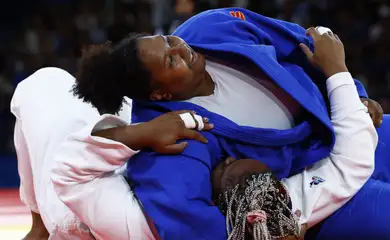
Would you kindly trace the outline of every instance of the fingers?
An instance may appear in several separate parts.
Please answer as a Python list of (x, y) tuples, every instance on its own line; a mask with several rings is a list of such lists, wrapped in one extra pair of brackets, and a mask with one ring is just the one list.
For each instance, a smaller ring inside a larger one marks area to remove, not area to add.
[(383, 111), (382, 106), (378, 103), (376, 103), (378, 106), (380, 118), (380, 120), (378, 124), (378, 128), (382, 125), (383, 121)]
[(236, 161), (236, 159), (232, 157), (228, 157), (224, 162), (225, 166), (229, 165), (230, 164), (235, 161)]
[(331, 29), (330, 29), (326, 27), (321, 26), (317, 26), (316, 28), (315, 26), (315, 29), (320, 35), (324, 35), (323, 34), (328, 32), (332, 32)]
[(331, 38), (337, 40), (333, 32), (327, 32), (326, 35), (327, 35)]
[(375, 127), (378, 128), (382, 125), (383, 119), (383, 110), (379, 103), (375, 102), (375, 107), (373, 107), (373, 108), (375, 112), (375, 118), (373, 118), (373, 122)]
[(178, 154), (183, 152), (188, 145), (188, 143), (186, 142), (182, 142), (180, 143), (174, 144), (166, 146), (161, 148), (155, 149), (155, 151), (160, 153), (167, 154)]
[(198, 123), (197, 122), (195, 118), (193, 117), (192, 113), (188, 112), (180, 114), (179, 115), (179, 116), (182, 120), (184, 123), (185, 127), (189, 129), (193, 129), (197, 128)]
[(382, 120), (382, 115), (378, 112), (376, 108), (372, 107), (368, 108), (368, 110), (372, 120), (375, 127), (378, 128), (381, 126)]
[(178, 114), (181, 119), (184, 123), (185, 127), (189, 129), (196, 129), (200, 131), (203, 130), (209, 130), (213, 128), (213, 124), (209, 123), (209, 119), (207, 118), (203, 118), (199, 115), (196, 115), (195, 112), (186, 110), (182, 111), (178, 111), (173, 113)]
[(312, 27), (306, 30), (306, 34), (312, 37), (314, 41), (315, 42), (319, 40), (320, 40), (321, 36), (323, 36), (331, 38), (338, 41), (339, 42), (341, 42), (340, 38), (335, 34), (328, 28), (322, 27), (318, 27), (314, 28)]
[(182, 136), (181, 136), (182, 138), (191, 139), (199, 141), (203, 143), (208, 143), (207, 137), (206, 139), (200, 132), (199, 132), (195, 130), (187, 129), (186, 128), (183, 132)]
[(215, 124), (209, 123), (204, 123), (204, 126), (203, 131), (208, 131), (212, 129), (213, 129), (214, 125)]
[(363, 103), (367, 108), (372, 120), (375, 127), (378, 128), (382, 125), (383, 119), (383, 110), (379, 103), (372, 101), (370, 105), (370, 103), (369, 100), (364, 100)]
[(194, 114), (191, 113), (191, 114), (193, 118), (196, 123), (196, 125), (195, 129), (199, 130), (199, 131), (203, 130), (204, 126), (204, 121), (202, 117), (198, 115)]
[(313, 53), (310, 49), (309, 47), (302, 43), (299, 45), (303, 52), (306, 56), (309, 61), (312, 62), (313, 57)]
[(380, 113), (382, 121), (383, 119), (383, 114), (384, 114), (383, 110), (381, 106), (377, 101), (376, 104), (379, 114)]
[(341, 44), (342, 42), (337, 34), (334, 34), (335, 37)]
[(307, 35), (312, 37), (314, 41), (314, 42), (319, 40), (321, 37), (320, 33), (313, 27), (309, 27), (311, 28), (307, 29), (306, 33)]
[(181, 110), (172, 112), (171, 113), (176, 115), (177, 113), (177, 115), (185, 113), (191, 113), (196, 114), (194, 111), (190, 110)]

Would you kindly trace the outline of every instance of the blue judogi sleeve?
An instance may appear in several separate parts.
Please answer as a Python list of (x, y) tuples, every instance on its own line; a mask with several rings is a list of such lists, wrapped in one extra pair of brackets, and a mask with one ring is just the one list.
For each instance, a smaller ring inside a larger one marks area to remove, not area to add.
[[(197, 15), (184, 23), (173, 34), (179, 36), (187, 41), (190, 45), (200, 43), (203, 45), (212, 44), (222, 44), (225, 42), (236, 42), (240, 44), (247, 44), (270, 45), (274, 47), (278, 61), (283, 62), (287, 62), (301, 66), (312, 78), (312, 79), (318, 86), (323, 94), (326, 89), (325, 84), (326, 77), (316, 69), (309, 63), (299, 47), (299, 43), (304, 43), (313, 50), (314, 48), (311, 37), (306, 36), (306, 30), (297, 24), (267, 17), (242, 8), (226, 8), (222, 9), (210, 10)], [(368, 98), (364, 85), (355, 79), (355, 83), (360, 97)]]
[(175, 240), (190, 239), (198, 240), (199, 239), (221, 240), (226, 239), (225, 219), (217, 207), (213, 205), (211, 196), (212, 192), (210, 174), (212, 167), (220, 157), (220, 149), (216, 139), (211, 133), (203, 132), (204, 136), (208, 138), (209, 143), (205, 144), (195, 141), (188, 141), (188, 146), (182, 154), (178, 155), (165, 155), (147, 151), (141, 152), (135, 156), (128, 162), (127, 169), (127, 175), (132, 181), (134, 192), (144, 207), (146, 213), (152, 220), (161, 239)]

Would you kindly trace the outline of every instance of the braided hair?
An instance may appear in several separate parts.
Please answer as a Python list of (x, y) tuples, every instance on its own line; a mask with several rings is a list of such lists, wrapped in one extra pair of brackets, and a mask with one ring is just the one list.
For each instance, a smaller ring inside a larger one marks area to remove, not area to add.
[(217, 205), (226, 217), (226, 223), (228, 236), (228, 240), (242, 240), (246, 239), (263, 240), (280, 239), (289, 236), (299, 236), (299, 227), (298, 220), (291, 210), (291, 201), (286, 188), (269, 173), (263, 173), (256, 176), (255, 174), (246, 179), (246, 184), (238, 184), (221, 194), (217, 201)]

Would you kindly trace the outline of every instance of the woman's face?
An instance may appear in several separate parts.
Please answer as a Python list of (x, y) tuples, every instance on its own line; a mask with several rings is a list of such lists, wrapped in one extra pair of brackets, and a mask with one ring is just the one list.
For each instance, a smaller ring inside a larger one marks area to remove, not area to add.
[(203, 56), (197, 53), (181, 38), (174, 36), (167, 36), (157, 35), (155, 36), (151, 36), (139, 38), (137, 44), (140, 58), (146, 68), (151, 72), (152, 78), (152, 88), (155, 89), (150, 96), (150, 100), (183, 100), (192, 98), (195, 90), (200, 83), (205, 72), (205, 61)]
[[(246, 186), (246, 180), (252, 176), (267, 172), (270, 172), (270, 169), (263, 163), (257, 160), (249, 159), (244, 159), (236, 160), (232, 158), (228, 158), (217, 166), (212, 172), (212, 178), (213, 194), (215, 198), (220, 194), (235, 187), (238, 183), (242, 186)], [(279, 239), (282, 240), (303, 240), (307, 229), (307, 225), (303, 223), (301, 230), (300, 237), (290, 236)], [(282, 194), (287, 194), (280, 183), (279, 188)]]
[(245, 186), (247, 178), (253, 175), (257, 175), (261, 173), (268, 172), (270, 171), (267, 166), (263, 163), (257, 160), (249, 159), (244, 159), (236, 160), (232, 158), (229, 158), (219, 164), (212, 172), (212, 180), (213, 194), (215, 197), (224, 192), (235, 187), (238, 184)]

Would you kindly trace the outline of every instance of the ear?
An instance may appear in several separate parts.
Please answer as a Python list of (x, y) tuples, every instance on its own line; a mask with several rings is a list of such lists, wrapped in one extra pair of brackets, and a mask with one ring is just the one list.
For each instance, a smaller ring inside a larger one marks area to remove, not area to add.
[(164, 93), (162, 96), (163, 100), (170, 101), (172, 98), (172, 94), (170, 93)]
[(149, 99), (153, 101), (159, 101), (163, 100), (168, 101), (172, 99), (172, 94), (167, 92), (165, 92), (162, 90), (156, 90), (154, 91), (150, 94), (150, 95)]
[(156, 90), (152, 92), (149, 97), (149, 100), (155, 101), (159, 101), (163, 99), (163, 95), (165, 95), (160, 91), (162, 90)]

